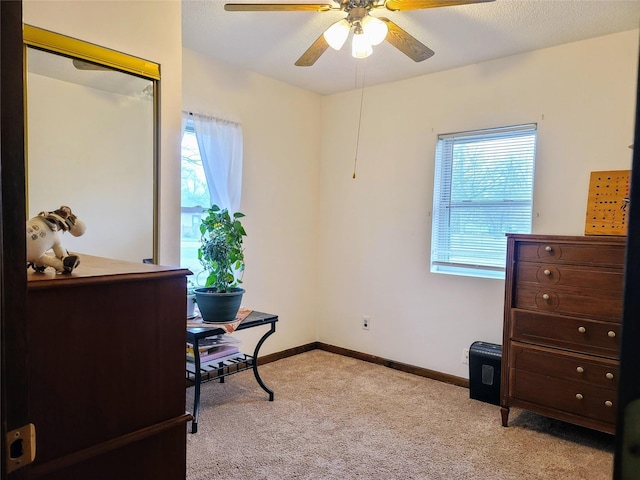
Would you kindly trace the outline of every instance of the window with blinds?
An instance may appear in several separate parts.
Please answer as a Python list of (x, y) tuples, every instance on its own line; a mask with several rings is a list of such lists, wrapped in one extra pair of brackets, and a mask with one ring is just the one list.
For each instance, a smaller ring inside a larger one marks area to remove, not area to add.
[(531, 233), (536, 136), (536, 124), (528, 124), (483, 130), (439, 135), (436, 150), (432, 236), (431, 271), (435, 272), (496, 278), (504, 278), (506, 250), (506, 233)]

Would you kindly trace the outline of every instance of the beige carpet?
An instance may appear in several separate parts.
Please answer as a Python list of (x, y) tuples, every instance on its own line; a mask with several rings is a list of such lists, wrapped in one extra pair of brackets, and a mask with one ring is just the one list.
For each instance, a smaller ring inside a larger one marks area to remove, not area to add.
[[(188, 480), (333, 479), (421, 479), (549, 479), (594, 480), (611, 478), (614, 442), (612, 436), (535, 415), (529, 412), (512, 409), (509, 428), (501, 427), (499, 407), (470, 399), (466, 389), (323, 351), (315, 350), (261, 366), (261, 377), (275, 392), (275, 402), (269, 402), (250, 371), (231, 376), (224, 384), (213, 382), (203, 385), (199, 432), (187, 435)], [(193, 387), (187, 390), (187, 410), (191, 412)]]

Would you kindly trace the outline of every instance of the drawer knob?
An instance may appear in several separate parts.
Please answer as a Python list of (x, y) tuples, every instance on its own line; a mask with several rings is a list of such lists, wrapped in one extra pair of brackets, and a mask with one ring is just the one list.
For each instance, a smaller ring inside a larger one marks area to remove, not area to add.
[(547, 269), (546, 269), (543, 271), (544, 275), (549, 276), (551, 275), (551, 271)]
[(578, 373), (582, 373), (584, 372), (584, 368), (582, 366), (578, 366), (576, 369), (576, 370)]
[(607, 372), (609, 373), (605, 373), (607, 374), (605, 375), (607, 379), (611, 379), (610, 380), (614, 378), (614, 374), (610, 372)]
[(613, 338), (616, 336), (616, 333), (612, 330), (607, 333), (608, 337)]
[(613, 403), (610, 401), (608, 400), (604, 402), (604, 405), (607, 407), (612, 407)]
[(581, 333), (585, 333), (586, 331), (585, 327), (581, 326), (579, 327), (578, 328), (578, 332)]
[(549, 295), (545, 293), (545, 294), (542, 295), (542, 298), (545, 300), (549, 300), (550, 296)]
[(579, 393), (578, 393), (575, 395), (576, 399), (581, 400), (583, 399), (583, 395)]
[(546, 252), (550, 252), (552, 251), (552, 247), (550, 246), (546, 246), (545, 249)]

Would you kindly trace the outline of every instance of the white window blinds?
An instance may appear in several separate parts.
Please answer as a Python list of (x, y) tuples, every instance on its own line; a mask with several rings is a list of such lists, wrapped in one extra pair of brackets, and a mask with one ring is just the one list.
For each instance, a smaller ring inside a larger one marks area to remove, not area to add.
[(514, 126), (459, 133), (439, 135), (436, 150), (432, 239), (431, 271), (493, 277), (504, 277), (506, 246), (505, 233), (531, 233), (536, 134), (536, 124)]

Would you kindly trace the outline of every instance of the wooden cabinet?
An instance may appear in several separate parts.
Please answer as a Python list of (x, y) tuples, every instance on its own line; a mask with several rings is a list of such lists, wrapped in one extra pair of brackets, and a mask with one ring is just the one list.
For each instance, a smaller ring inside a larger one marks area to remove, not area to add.
[(71, 274), (28, 273), (27, 324), (30, 356), (28, 360), (29, 416), (36, 429), (36, 458), (28, 473), (28, 478), (90, 480), (135, 479), (139, 480), (184, 479), (186, 475), (186, 423), (191, 417), (185, 413), (184, 359), (186, 310), (185, 295), (187, 270), (118, 261), (83, 255), (81, 265)]
[(626, 238), (608, 237), (508, 235), (501, 388), (502, 424), (507, 427), (510, 406), (517, 407), (576, 424), (614, 434), (616, 417), (616, 398), (622, 311), (624, 264)]

